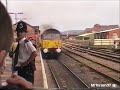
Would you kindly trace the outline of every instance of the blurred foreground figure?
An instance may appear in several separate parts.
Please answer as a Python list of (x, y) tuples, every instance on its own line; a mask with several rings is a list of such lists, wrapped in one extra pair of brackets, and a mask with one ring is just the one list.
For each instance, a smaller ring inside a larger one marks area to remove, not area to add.
[[(8, 13), (7, 12), (7, 11), (1, 2), (0, 3), (0, 73), (1, 71), (1, 66), (2, 68), (3, 64), (5, 58), (11, 47), (13, 40), (13, 36), (12, 25), (10, 17)], [(27, 81), (23, 78), (15, 74), (11, 75), (11, 78), (7, 80), (6, 79), (6, 84), (5, 82), (3, 87), (2, 85), (3, 85), (1, 82), (1, 73), (0, 74), (0, 90), (18, 90), (31, 89), (32, 87), (32, 83), (31, 83)]]

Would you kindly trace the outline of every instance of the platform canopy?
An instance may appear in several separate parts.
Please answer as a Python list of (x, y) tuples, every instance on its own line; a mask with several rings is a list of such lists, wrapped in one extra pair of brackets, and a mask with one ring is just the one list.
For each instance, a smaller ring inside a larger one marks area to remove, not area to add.
[(86, 34), (82, 34), (75, 37), (77, 37), (84, 36), (82, 37), (87, 36), (92, 34), (94, 33), (84, 33)]

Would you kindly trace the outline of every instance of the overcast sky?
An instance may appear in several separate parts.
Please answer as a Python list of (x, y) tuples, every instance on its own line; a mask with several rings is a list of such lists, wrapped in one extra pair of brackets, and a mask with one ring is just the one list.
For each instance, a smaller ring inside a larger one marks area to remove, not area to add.
[[(27, 18), (23, 20), (32, 25), (37, 25), (41, 27), (45, 24), (51, 25), (55, 28), (61, 31), (72, 30), (83, 30), (86, 28), (94, 27), (93, 26), (94, 24), (109, 25), (114, 25), (119, 24), (120, 15), (119, 10), (119, 4), (120, 4), (119, 0), (8, 0), (8, 12), (17, 13), (21, 12), (24, 14), (22, 15), (17, 15), (18, 18)], [(11, 15), (13, 23), (15, 23), (15, 15)], [(5, 0), (2, 0), (3, 3), (5, 3)]]

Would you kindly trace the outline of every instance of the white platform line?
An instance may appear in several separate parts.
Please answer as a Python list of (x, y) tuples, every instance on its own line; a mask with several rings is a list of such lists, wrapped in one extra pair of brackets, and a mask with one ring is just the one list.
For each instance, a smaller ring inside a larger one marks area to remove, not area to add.
[(46, 76), (45, 69), (42, 57), (41, 52), (39, 49), (40, 53), (40, 57), (41, 61), (42, 69), (43, 80), (43, 84), (45, 89), (48, 89), (47, 77)]

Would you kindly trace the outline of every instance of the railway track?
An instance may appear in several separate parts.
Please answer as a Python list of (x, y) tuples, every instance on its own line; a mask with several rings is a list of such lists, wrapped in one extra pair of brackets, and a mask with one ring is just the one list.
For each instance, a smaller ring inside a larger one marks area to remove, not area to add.
[[(118, 56), (120, 55), (120, 53), (114, 51), (109, 49), (105, 49), (95, 48), (91, 48), (91, 50), (98, 52), (104, 53), (105, 52), (107, 54)], [(82, 48), (82, 46), (81, 45), (76, 43), (64, 42), (64, 44), (75, 46), (80, 48), (81, 49), (88, 50), (86, 49), (90, 46), (86, 46), (86, 48)], [(119, 56), (119, 58), (120, 58), (120, 57)]]
[(74, 44), (75, 45), (71, 44), (63, 44), (64, 46), (75, 50), (81, 52), (86, 53), (86, 52), (91, 55), (99, 57), (106, 59), (112, 60), (112, 61), (120, 63), (120, 55), (118, 54), (111, 53), (103, 51), (103, 52), (93, 50), (82, 48), (79, 47)]
[(58, 60), (48, 60), (47, 62), (50, 70), (55, 81), (57, 88), (89, 88), (76, 74), (71, 71), (69, 67), (68, 67), (63, 63)]
[[(119, 57), (120, 53), (118, 52), (113, 51), (115, 50), (103, 49), (96, 49), (96, 50), (101, 52), (105, 52), (109, 54), (109, 53), (114, 55), (118, 55)], [(93, 48), (93, 50), (94, 50), (94, 49)]]
[[(87, 52), (89, 53), (81, 53), (81, 50), (79, 51), (78, 48), (74, 47), (76, 48), (71, 47), (73, 48), (69, 47), (67, 47), (71, 49), (79, 52), (79, 55), (81, 55), (81, 56), (94, 62), (100, 64), (113, 70), (116, 70), (119, 74), (120, 72), (120, 63), (119, 65), (120, 60), (117, 60), (117, 61), (113, 59), (104, 59), (98, 58), (98, 57), (96, 54), (97, 57), (94, 57), (90, 55), (87, 55), (91, 53)], [(94, 54), (96, 53), (92, 53)], [(94, 56), (95, 56), (96, 55), (94, 55)], [(99, 54), (99, 56), (100, 56), (100, 55)], [(96, 58), (98, 59), (95, 59)]]
[[(71, 56), (69, 57), (71, 57), (82, 63), (87, 66), (99, 73), (107, 77), (108, 78), (109, 78), (118, 84), (120, 84), (120, 74), (119, 65), (117, 69), (113, 68), (115, 69), (112, 68), (114, 67), (106, 66), (102, 63), (100, 63), (96, 62), (91, 59), (85, 56), (88, 56), (83, 54), (81, 56), (80, 52), (73, 50), (73, 51), (69, 49), (64, 47), (64, 49), (65, 49), (73, 54), (67, 54)], [(84, 60), (81, 59), (80, 61), (78, 58), (79, 56), (83, 58)]]

